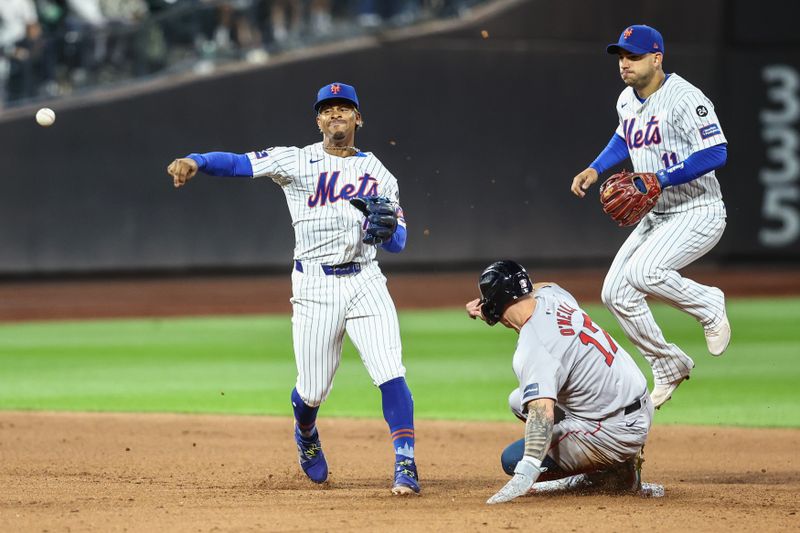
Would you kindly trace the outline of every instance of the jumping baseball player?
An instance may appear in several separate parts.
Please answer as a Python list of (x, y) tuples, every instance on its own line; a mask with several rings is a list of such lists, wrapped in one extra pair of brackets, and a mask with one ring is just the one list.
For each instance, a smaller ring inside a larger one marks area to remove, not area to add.
[[(552, 480), (590, 473), (581, 480), (591, 483), (607, 482), (613, 477), (615, 490), (638, 491), (641, 483), (639, 455), (649, 431), (654, 410), (648, 396), (646, 379), (629, 355), (583, 311), (571, 294), (553, 283), (532, 283), (524, 267), (512, 261), (499, 261), (488, 266), (478, 279), (481, 297), (465, 304), (470, 318), (480, 318), (490, 325), (499, 322), (518, 333), (519, 338), (512, 365), (520, 386), (509, 395), (510, 407), (516, 416), (525, 422), (525, 439), (508, 447), (502, 457), (503, 468), (514, 477), (489, 500), (488, 504), (503, 503), (530, 492), (537, 480)], [(555, 423), (556, 408), (563, 412), (563, 419)]]
[(414, 494), (420, 491), (414, 455), (415, 440), (412, 397), (405, 380), (397, 315), (382, 273), (375, 258), (378, 247), (396, 254), (404, 249), (407, 233), (399, 200), (398, 181), (373, 154), (354, 147), (355, 132), (363, 123), (355, 88), (343, 83), (331, 83), (319, 89), (314, 107), (322, 141), (303, 147), (274, 147), (243, 154), (215, 152), (191, 155), (174, 161), (167, 167), (176, 187), (181, 187), (200, 170), (215, 176), (269, 177), (283, 189), (290, 211), (296, 239), (292, 276), (293, 340), (298, 377), (291, 398), (295, 419), (295, 436), (301, 468), (314, 483), (325, 482), (329, 473), (316, 425), (318, 409), (331, 392), (334, 376), (340, 362), (343, 337), (347, 331), (373, 381), (382, 392), (383, 412), (391, 434), (395, 456), (393, 494)]
[(602, 192), (603, 209), (622, 225), (629, 225), (643, 218), (618, 252), (605, 279), (602, 290), (602, 300), (616, 317), (627, 336), (649, 362), (654, 375), (654, 386), (651, 397), (656, 409), (668, 400), (681, 382), (688, 379), (694, 364), (693, 360), (676, 345), (667, 341), (655, 321), (646, 301), (648, 295), (662, 300), (694, 317), (703, 326), (709, 352), (717, 357), (725, 351), (730, 341), (731, 329), (726, 313), (724, 294), (719, 288), (703, 285), (681, 276), (678, 271), (704, 255), (721, 239), (726, 223), (726, 211), (714, 171), (727, 161), (726, 141), (712, 103), (700, 90), (675, 73), (665, 74), (662, 65), (665, 49), (661, 34), (649, 26), (635, 25), (624, 29), (617, 42), (607, 46), (607, 52), (618, 56), (621, 78), (626, 85), (617, 102), (619, 125), (607, 146), (589, 167), (573, 178), (571, 191), (581, 199), (604, 171), (630, 158), (638, 175), (632, 181), (651, 205), (637, 207), (636, 213), (627, 212), (624, 202), (629, 194), (612, 185)]

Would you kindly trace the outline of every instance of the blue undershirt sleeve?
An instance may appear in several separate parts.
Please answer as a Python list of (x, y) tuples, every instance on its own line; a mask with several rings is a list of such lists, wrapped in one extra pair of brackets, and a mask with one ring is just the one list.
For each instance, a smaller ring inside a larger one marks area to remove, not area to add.
[(380, 245), (385, 250), (392, 253), (398, 253), (404, 249), (407, 237), (407, 231), (406, 226), (398, 225), (396, 230), (391, 239), (391, 240)]
[(198, 164), (198, 168), (207, 174), (215, 176), (236, 177), (252, 177), (253, 173), (252, 166), (247, 155), (224, 152), (211, 152), (202, 154), (192, 153), (185, 157), (192, 159)]
[(625, 139), (615, 132), (608, 144), (600, 154), (589, 166), (597, 171), (599, 175), (611, 168), (617, 165), (629, 157), (629, 153)]
[(727, 151), (726, 144), (719, 144), (693, 153), (683, 161), (671, 166), (666, 169), (659, 170), (656, 174), (663, 189), (664, 188), (689, 182), (711, 171), (721, 167), (726, 163), (727, 157)]

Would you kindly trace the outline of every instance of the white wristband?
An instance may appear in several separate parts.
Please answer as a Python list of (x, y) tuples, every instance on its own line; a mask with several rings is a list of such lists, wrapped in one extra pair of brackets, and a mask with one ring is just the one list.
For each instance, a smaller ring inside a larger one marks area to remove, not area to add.
[(545, 470), (541, 468), (541, 461), (533, 457), (528, 456), (524, 456), (517, 464), (514, 470), (515, 474), (521, 474), (526, 475), (534, 479), (536, 479), (541, 472)]

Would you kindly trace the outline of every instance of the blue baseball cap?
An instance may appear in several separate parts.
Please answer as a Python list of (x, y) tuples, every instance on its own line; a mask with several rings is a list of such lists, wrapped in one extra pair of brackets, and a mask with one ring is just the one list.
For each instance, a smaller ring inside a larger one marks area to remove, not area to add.
[(317, 99), (314, 105), (314, 109), (318, 112), (322, 104), (327, 101), (335, 99), (349, 101), (358, 109), (359, 103), (355, 89), (353, 86), (338, 82), (334, 82), (324, 86), (317, 92)]
[(638, 55), (650, 53), (664, 53), (664, 44), (662, 36), (656, 29), (646, 25), (633, 25), (625, 29), (620, 35), (618, 42), (607, 45), (607, 52), (610, 54), (617, 54), (620, 48), (632, 53)]

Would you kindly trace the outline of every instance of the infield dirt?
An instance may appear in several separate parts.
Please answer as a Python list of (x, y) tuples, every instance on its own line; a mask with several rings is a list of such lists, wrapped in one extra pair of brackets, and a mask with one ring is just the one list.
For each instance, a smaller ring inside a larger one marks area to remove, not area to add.
[(423, 495), (401, 498), (389, 494), (393, 459), (383, 421), (322, 418), (320, 431), (332, 474), (325, 485), (314, 485), (304, 477), (297, 464), (291, 419), (265, 417), (40, 413), (0, 412), (0, 531), (495, 531), (500, 530), (565, 531), (786, 531), (800, 528), (798, 513), (800, 431), (658, 426), (657, 422), (645, 451), (644, 479), (665, 484), (666, 496), (655, 500), (635, 496), (567, 495), (527, 497), (505, 505), (488, 506), (483, 502), (508, 479), (498, 466), (501, 448), (522, 434), (522, 423), (490, 423), (418, 421), (417, 451)]
[[(288, 273), (284, 275), (203, 276), (132, 279), (90, 279), (8, 280), (0, 282), (0, 321), (52, 319), (78, 319), (104, 317), (128, 317), (282, 313), (290, 313), (291, 281)], [(470, 273), (458, 272), (442, 272), (429, 274), (387, 273), (389, 289), (398, 309), (461, 307), (477, 295), (478, 271)], [(794, 268), (727, 268), (693, 267), (681, 272), (698, 282), (719, 287), (730, 297), (765, 296), (795, 296), (800, 294), (800, 269)], [(568, 290), (582, 303), (598, 302), (605, 271), (598, 269), (533, 270), (533, 281), (553, 281)]]

